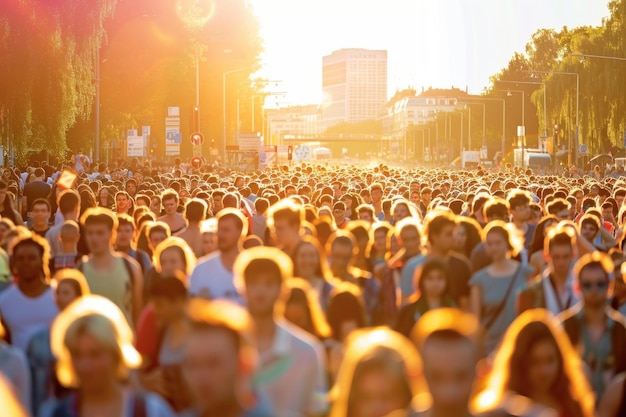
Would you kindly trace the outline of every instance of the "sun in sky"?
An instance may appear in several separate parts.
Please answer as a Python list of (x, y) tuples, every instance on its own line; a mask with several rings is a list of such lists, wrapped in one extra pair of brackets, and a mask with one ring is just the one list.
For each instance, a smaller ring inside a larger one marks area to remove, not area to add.
[(535, 31), (542, 28), (551, 28), (559, 30), (563, 27), (598, 26), (609, 14), (606, 0), (389, 0), (383, 2), (378, 0), (249, 0), (260, 22), (265, 49), (262, 59), (262, 68), (257, 74), (276, 82), (271, 85), (286, 94), (278, 96), (273, 105), (280, 106), (320, 103), (322, 98), (321, 75), (322, 57), (337, 49), (350, 48), (384, 49), (388, 51), (389, 96), (409, 86), (416, 88), (467, 88), (470, 93), (479, 93), (489, 84), (489, 77), (504, 68), (516, 50), (521, 53)]

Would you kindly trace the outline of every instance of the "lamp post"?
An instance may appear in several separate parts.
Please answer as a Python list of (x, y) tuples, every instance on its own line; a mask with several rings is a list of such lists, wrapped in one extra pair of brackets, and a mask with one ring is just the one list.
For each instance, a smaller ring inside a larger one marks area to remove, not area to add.
[(586, 54), (576, 53), (572, 53), (571, 56), (583, 58), (594, 58), (610, 60), (621, 61), (626, 61), (626, 57), (616, 57), (600, 55)]
[[(576, 113), (575, 120), (576, 125), (575, 132), (575, 145), (573, 148), (574, 162), (577, 166), (578, 162), (578, 158), (579, 138), (579, 86), (580, 86), (579, 82), (580, 78), (579, 73), (575, 72), (555, 71), (535, 71), (536, 73), (545, 74), (568, 75), (576, 75)], [(572, 153), (570, 148), (569, 156), (571, 160), (567, 162), (570, 166), (571, 164)], [(545, 92), (545, 82), (544, 84), (544, 94)]]
[(223, 98), (222, 96), (223, 102), (223, 141), (222, 148), (223, 152), (224, 164), (226, 161), (226, 150), (227, 132), (226, 101), (226, 79), (227, 75), (243, 71), (248, 70), (254, 67), (254, 65), (250, 66), (239, 68), (233, 70), (227, 71), (223, 73)]
[[(505, 99), (501, 98), (495, 98), (482, 97), (478, 98), (464, 98), (464, 100), (481, 100), (496, 101), (500, 101), (502, 104), (502, 141), (501, 145), (502, 149), (502, 158), (504, 158), (505, 148), (505, 124), (506, 116)], [(483, 145), (486, 145), (485, 130), (485, 112), (483, 112)], [(483, 105), (484, 107), (484, 102)]]
[[(478, 105), (482, 106), (483, 110), (482, 119), (483, 128), (482, 129), (482, 145), (486, 145), (485, 116), (485, 110), (486, 108), (485, 103), (469, 102), (458, 102), (459, 104), (472, 105)], [(468, 134), (468, 150), (470, 150), (469, 137), (471, 137), (471, 131), (469, 131)], [(463, 100), (482, 100), (478, 98), (475, 98), (477, 99), (472, 98), (463, 98)], [(467, 124), (471, 123), (471, 112), (470, 115), (470, 120)], [(467, 130), (470, 130), (469, 126)]]

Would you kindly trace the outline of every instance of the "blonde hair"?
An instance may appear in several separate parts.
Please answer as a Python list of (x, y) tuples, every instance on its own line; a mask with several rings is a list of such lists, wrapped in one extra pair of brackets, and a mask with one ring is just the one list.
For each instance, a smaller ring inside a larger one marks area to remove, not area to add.
[(330, 393), (330, 399), (333, 405), (330, 412), (329, 417), (344, 417), (348, 416), (353, 393), (355, 375), (363, 363), (374, 360), (386, 363), (390, 371), (395, 373), (406, 382), (407, 387), (410, 392), (411, 402), (422, 399), (421, 395), (426, 393), (426, 389), (422, 374), (422, 363), (419, 355), (413, 344), (406, 338), (400, 334), (386, 327), (377, 327), (369, 329), (357, 330), (351, 333), (346, 342), (346, 348), (343, 361), (340, 366), (336, 382)]
[(274, 264), (280, 272), (280, 279), (283, 286), (289, 278), (293, 277), (293, 263), (290, 257), (279, 249), (272, 247), (260, 246), (246, 249), (238, 255), (233, 268), (235, 286), (241, 293), (245, 293), (245, 275), (250, 272), (248, 269), (252, 263), (262, 261), (266, 263)]
[[(594, 416), (594, 396), (584, 373), (581, 360), (578, 354), (572, 346), (563, 328), (550, 312), (544, 309), (527, 310), (511, 324), (505, 334), (501, 345), (496, 354), (490, 374), (487, 379), (485, 389), (477, 395), (472, 405), (475, 412), (479, 412), (495, 408), (505, 399), (510, 390), (512, 358), (516, 352), (517, 342), (521, 332), (528, 326), (534, 323), (542, 323), (549, 331), (560, 354), (562, 362), (561, 371), (566, 376), (570, 386), (567, 389), (572, 399), (578, 402), (583, 416)], [(561, 402), (565, 399), (555, 398)]]
[(500, 220), (495, 220), (488, 223), (482, 233), (482, 238), (484, 242), (490, 233), (495, 233), (501, 235), (507, 242), (511, 256), (516, 256), (523, 248), (524, 242), (523, 237), (518, 229), (511, 223), (506, 223)]
[(80, 384), (72, 365), (72, 351), (80, 335), (87, 333), (111, 350), (119, 362), (117, 372), (118, 378), (122, 379), (126, 377), (129, 369), (138, 368), (141, 363), (141, 357), (133, 345), (133, 333), (123, 313), (116, 305), (106, 298), (95, 295), (86, 295), (76, 300), (60, 313), (52, 324), (51, 333), (51, 348), (54, 355), (57, 359), (57, 376), (62, 385), (69, 387), (76, 387)]
[(84, 275), (80, 270), (71, 268), (65, 268), (58, 271), (54, 274), (53, 279), (56, 283), (56, 287), (58, 288), (62, 282), (67, 281), (73, 285), (77, 291), (79, 296), (83, 296), (91, 294), (89, 286)]
[(28, 415), (18, 400), (9, 382), (0, 374), (0, 403), (2, 406), (3, 411), (2, 414), (7, 416), (16, 417), (27, 417)]
[(175, 248), (179, 249), (182, 253), (186, 267), (186, 271), (180, 271), (185, 273), (188, 278), (191, 274), (196, 264), (196, 256), (185, 240), (179, 237), (174, 236), (170, 236), (157, 245), (153, 256), (154, 260), (154, 266), (157, 272), (161, 272), (161, 262), (160, 257), (167, 249)]

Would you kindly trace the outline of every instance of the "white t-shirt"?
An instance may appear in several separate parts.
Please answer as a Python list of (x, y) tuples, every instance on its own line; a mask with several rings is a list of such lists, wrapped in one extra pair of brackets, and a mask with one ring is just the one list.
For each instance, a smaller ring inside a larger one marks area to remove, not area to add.
[(192, 295), (198, 296), (209, 299), (226, 299), (242, 303), (242, 298), (235, 287), (233, 277), (233, 273), (225, 268), (221, 260), (220, 252), (218, 251), (201, 259), (196, 265), (189, 279), (189, 290)]
[(25, 352), (29, 342), (32, 336), (43, 329), (49, 328), (56, 317), (58, 313), (58, 308), (55, 302), (52, 288), (49, 288), (43, 293), (39, 297), (33, 298), (25, 296), (19, 289), (17, 285), (12, 285), (0, 294), (0, 316), (8, 328), (11, 334), (12, 345)]

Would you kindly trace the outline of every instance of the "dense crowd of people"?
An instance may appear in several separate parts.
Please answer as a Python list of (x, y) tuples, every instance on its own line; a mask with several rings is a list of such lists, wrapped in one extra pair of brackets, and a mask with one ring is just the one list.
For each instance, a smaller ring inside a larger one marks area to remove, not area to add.
[(23, 170), (5, 168), (0, 180), (0, 400), (9, 416), (103, 417), (287, 417), (310, 416), (351, 417), (419, 416), (428, 417), (505, 416), (626, 417), (626, 263), (623, 248), (626, 235), (626, 181), (614, 176), (535, 176), (531, 170), (513, 169), (464, 171), (299, 164), (243, 173), (213, 167), (202, 172), (177, 164), (167, 169), (152, 169), (149, 164), (113, 169), (86, 161), (70, 169), (41, 163)]

